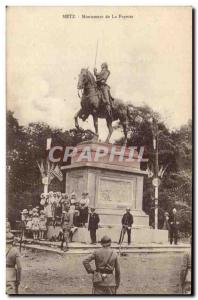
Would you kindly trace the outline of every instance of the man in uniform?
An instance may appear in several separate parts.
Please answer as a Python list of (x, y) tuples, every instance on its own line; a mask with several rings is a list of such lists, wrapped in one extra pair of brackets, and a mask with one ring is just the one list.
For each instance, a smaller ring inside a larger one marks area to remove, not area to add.
[(95, 208), (92, 207), (90, 210), (91, 212), (89, 216), (88, 229), (90, 232), (91, 243), (94, 244), (96, 244), (96, 231), (98, 228), (98, 224), (100, 221), (99, 217), (97, 213), (95, 213)]
[[(71, 215), (69, 211), (69, 208), (67, 207), (65, 207), (65, 211), (63, 211), (63, 214), (61, 223), (63, 232), (61, 244), (61, 249), (65, 251), (65, 252), (69, 250), (69, 239), (71, 226), (72, 224), (71, 225), (72, 220)], [(63, 249), (64, 242), (66, 243), (66, 247), (64, 248)]]
[(12, 233), (8, 232), (6, 236), (6, 293), (9, 294), (18, 294), (18, 288), (20, 283), (21, 277), (21, 267), (20, 254), (17, 248), (13, 246), (14, 241), (14, 237)]
[(103, 98), (103, 100), (105, 104), (107, 112), (110, 118), (112, 119), (112, 115), (110, 99), (109, 87), (106, 83), (107, 80), (110, 74), (110, 70), (109, 72), (107, 63), (102, 63), (101, 67), (101, 71), (99, 72), (98, 73), (96, 68), (94, 68), (94, 74), (96, 78), (96, 82), (98, 87), (102, 92)]
[(172, 210), (172, 214), (171, 212), (169, 220), (170, 230), (170, 244), (172, 244), (174, 239), (174, 243), (175, 245), (177, 244), (178, 234), (178, 226), (179, 224), (178, 219), (177, 212), (176, 208), (173, 208)]
[(127, 208), (125, 213), (122, 218), (122, 228), (119, 241), (119, 244), (121, 244), (124, 238), (125, 232), (127, 232), (128, 238), (128, 245), (132, 244), (131, 243), (131, 230), (133, 222), (133, 217), (131, 213), (130, 212), (130, 208)]
[[(116, 290), (117, 290), (120, 284), (120, 268), (117, 254), (115, 250), (111, 249), (111, 240), (108, 236), (104, 236), (101, 241), (102, 248), (96, 250), (89, 256), (83, 261), (83, 265), (88, 273), (93, 274), (93, 291), (92, 289), (93, 294), (116, 294)], [(96, 269), (93, 269), (90, 262), (94, 260)], [(115, 269), (115, 276), (113, 273)]]

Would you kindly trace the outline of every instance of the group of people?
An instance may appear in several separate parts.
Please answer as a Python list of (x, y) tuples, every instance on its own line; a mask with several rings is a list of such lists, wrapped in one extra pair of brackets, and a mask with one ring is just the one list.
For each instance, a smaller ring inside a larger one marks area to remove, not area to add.
[[(121, 220), (122, 227), (118, 244), (122, 244), (122, 243), (124, 239), (125, 233), (127, 233), (128, 243), (129, 246), (131, 243), (131, 233), (133, 222), (133, 216), (130, 211), (130, 208), (127, 208)], [(88, 224), (88, 229), (90, 232), (90, 236), (91, 242), (92, 244), (96, 244), (96, 230), (98, 229), (100, 220), (99, 215), (95, 212), (95, 208), (91, 207), (90, 212)]]
[(33, 237), (34, 240), (41, 239), (39, 240), (43, 240), (45, 238), (45, 234), (47, 230), (47, 219), (44, 210), (39, 210), (39, 207), (36, 207), (31, 210), (25, 209), (21, 212), (21, 220), (22, 238), (24, 238), (26, 234), (27, 237)]
[(72, 226), (77, 227), (84, 227), (88, 221), (89, 207), (89, 198), (87, 192), (83, 192), (80, 200), (77, 196), (75, 192), (72, 192), (70, 196), (68, 194), (59, 192), (54, 192), (50, 191), (49, 193), (42, 193), (40, 197), (40, 205), (30, 209), (29, 210), (26, 208), (21, 211), (21, 222), (22, 236), (33, 237), (33, 239), (39, 239), (41, 240), (46, 238), (47, 227), (51, 225), (56, 226), (63, 226), (65, 216), (68, 212), (70, 216), (70, 222)]
[[(82, 193), (82, 199), (78, 201), (75, 193), (73, 192), (69, 198), (67, 194), (61, 194), (61, 198), (58, 192), (55, 198), (60, 200), (55, 203), (61, 204), (61, 211), (60, 215), (54, 214), (53, 218), (49, 208), (49, 201), (51, 204), (51, 211), (53, 211), (52, 207), (56, 201), (54, 199), (52, 202), (51, 196), (45, 194), (41, 194), (41, 200), (40, 204), (44, 207), (41, 210), (39, 206), (29, 210), (24, 208), (21, 214), (21, 218), (22, 238), (27, 237), (33, 237), (34, 240), (41, 240), (46, 239), (46, 235), (47, 229), (49, 225), (55, 225), (54, 221), (59, 219), (56, 225), (58, 225), (63, 229), (59, 234), (59, 240), (61, 240), (61, 248), (67, 251), (69, 241), (71, 241), (74, 230), (77, 227), (85, 227), (85, 224), (88, 224), (88, 231), (90, 232), (90, 236), (91, 244), (96, 244), (97, 241), (96, 232), (99, 227), (100, 220), (99, 216), (96, 212), (94, 207), (88, 207), (89, 203), (88, 193)], [(127, 208), (125, 213), (122, 218), (122, 228), (119, 241), (120, 245), (123, 241), (126, 232), (128, 236), (128, 244), (131, 245), (131, 230), (133, 222), (133, 217), (131, 213), (129, 208)], [(65, 241), (67, 247), (63, 247)]]
[[(42, 240), (46, 238), (47, 227), (50, 225), (60, 225), (63, 229), (66, 215), (70, 215), (69, 220), (70, 227), (84, 227), (88, 222), (88, 228), (92, 245), (96, 243), (96, 231), (98, 228), (100, 220), (99, 215), (95, 211), (95, 207), (89, 207), (89, 198), (87, 192), (83, 192), (80, 200), (74, 191), (70, 196), (68, 194), (59, 192), (50, 192), (47, 194), (42, 193), (41, 196), (40, 206), (37, 206), (31, 210), (25, 209), (21, 212), (21, 218), (22, 236), (34, 237), (32, 238)], [(174, 207), (170, 214), (165, 211), (164, 218), (164, 224), (162, 229), (165, 229), (169, 231), (169, 238), (170, 244), (177, 244), (178, 240), (178, 228), (179, 224), (177, 211)], [(127, 208), (125, 213), (122, 218), (122, 228), (119, 240), (119, 244), (121, 244), (124, 238), (125, 233), (127, 233), (129, 246), (131, 243), (131, 232), (133, 221), (133, 217), (130, 212), (130, 208)]]
[(40, 205), (42, 206), (48, 221), (47, 223), (53, 225), (55, 221), (56, 223), (61, 222), (61, 217), (63, 216), (63, 212), (67, 209), (69, 209), (70, 213), (73, 214), (73, 223), (75, 227), (85, 226), (88, 220), (89, 197), (87, 192), (83, 192), (81, 198), (79, 199), (76, 194), (77, 193), (73, 192), (69, 196), (67, 193), (55, 192), (51, 191), (48, 193), (43, 193), (41, 194), (41, 198)]

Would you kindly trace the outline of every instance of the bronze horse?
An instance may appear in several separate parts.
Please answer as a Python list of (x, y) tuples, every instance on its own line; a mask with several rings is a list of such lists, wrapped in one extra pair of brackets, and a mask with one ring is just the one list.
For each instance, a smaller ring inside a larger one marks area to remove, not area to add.
[(98, 118), (106, 119), (107, 126), (109, 131), (109, 133), (105, 142), (108, 143), (113, 131), (112, 122), (113, 121), (119, 120), (123, 128), (125, 138), (124, 142), (127, 143), (127, 126), (128, 120), (131, 116), (131, 108), (133, 111), (133, 105), (129, 106), (125, 104), (119, 99), (113, 99), (112, 104), (112, 119), (106, 111), (105, 106), (102, 99), (101, 94), (97, 87), (95, 79), (91, 72), (87, 69), (81, 69), (78, 82), (77, 89), (82, 90), (81, 105), (81, 109), (76, 113), (75, 118), (75, 127), (79, 129), (78, 118), (80, 118), (84, 121), (92, 114), (96, 134), (98, 137)]

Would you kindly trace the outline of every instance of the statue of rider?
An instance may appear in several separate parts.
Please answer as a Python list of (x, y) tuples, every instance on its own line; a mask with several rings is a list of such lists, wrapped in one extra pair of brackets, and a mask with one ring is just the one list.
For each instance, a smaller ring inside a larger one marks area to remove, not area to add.
[(102, 92), (103, 96), (103, 100), (106, 106), (106, 111), (107, 109), (108, 114), (112, 120), (112, 115), (110, 99), (109, 87), (106, 83), (107, 80), (110, 74), (107, 63), (102, 63), (101, 67), (101, 71), (99, 72), (98, 73), (96, 68), (94, 68), (94, 74), (96, 78), (96, 82), (98, 87)]

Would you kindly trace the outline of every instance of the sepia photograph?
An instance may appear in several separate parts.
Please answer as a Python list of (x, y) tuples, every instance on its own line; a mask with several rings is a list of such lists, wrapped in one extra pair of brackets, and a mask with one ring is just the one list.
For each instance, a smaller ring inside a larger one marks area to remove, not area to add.
[(5, 294), (12, 295), (181, 295), (193, 294), (192, 276), (193, 212), (192, 168), (193, 88), (193, 8), (189, 6), (6, 6), (6, 12), (6, 221), (6, 271)]

